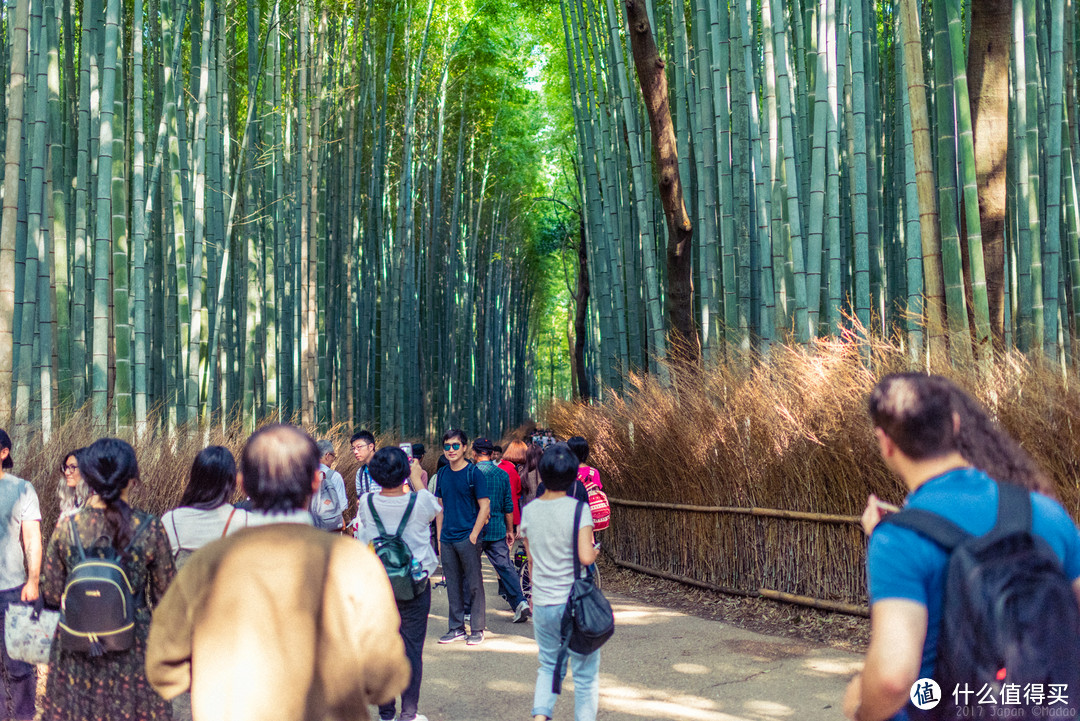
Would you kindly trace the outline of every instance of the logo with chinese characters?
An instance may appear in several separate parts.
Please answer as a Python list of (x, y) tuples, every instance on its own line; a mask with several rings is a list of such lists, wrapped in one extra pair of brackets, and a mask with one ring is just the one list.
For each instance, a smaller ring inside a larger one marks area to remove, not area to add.
[(935, 708), (940, 702), (942, 697), (939, 684), (931, 678), (920, 678), (911, 687), (909, 696), (912, 704), (921, 710), (929, 710)]

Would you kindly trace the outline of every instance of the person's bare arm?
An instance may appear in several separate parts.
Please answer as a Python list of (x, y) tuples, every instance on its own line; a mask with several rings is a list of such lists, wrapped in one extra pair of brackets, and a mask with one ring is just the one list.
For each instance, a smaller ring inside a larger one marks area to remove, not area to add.
[(478, 498), (479, 512), (473, 530), (470, 534), (469, 540), (473, 545), (477, 544), (481, 533), (490, 516), (490, 498)]
[(904, 599), (886, 599), (874, 603), (871, 608), (871, 638), (863, 673), (851, 680), (844, 701), (844, 712), (846, 717), (855, 721), (883, 721), (890, 718), (908, 702), (911, 686), (918, 679), (926, 633), (928, 616), (926, 607), (915, 601)]
[(506, 531), (506, 541), (508, 545), (513, 545), (515, 539), (513, 521), (513, 513), (505, 513), (504, 516)]
[(41, 573), (42, 555), (42, 545), (41, 524), (40, 520), (22, 521), (21, 528), (22, 541), (27, 562), (28, 579), (22, 591), (21, 596), (22, 601), (26, 602), (37, 601), (39, 594), (39, 585)]
[(410, 479), (412, 487), (415, 491), (423, 489), (427, 490), (427, 484), (424, 479), (423, 470), (420, 463), (415, 459), (410, 459)]
[(599, 552), (595, 545), (592, 526), (587, 526), (579, 528), (578, 539), (578, 553), (580, 561), (583, 565), (590, 565), (595, 562)]

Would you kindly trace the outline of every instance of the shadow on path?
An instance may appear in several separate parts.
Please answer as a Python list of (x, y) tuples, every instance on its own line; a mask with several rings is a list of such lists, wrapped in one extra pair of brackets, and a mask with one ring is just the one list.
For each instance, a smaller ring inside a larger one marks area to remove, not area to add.
[[(601, 651), (599, 721), (766, 721), (789, 718), (793, 721), (830, 721), (841, 718), (841, 699), (848, 678), (862, 666), (860, 656), (800, 641), (763, 635), (647, 604), (627, 596), (609, 595), (616, 612), (616, 633)], [(506, 603), (498, 596), (496, 576), (485, 563), (485, 586), (488, 600), (487, 635), (482, 645), (470, 648), (462, 642), (439, 646), (436, 639), (447, 631), (447, 595), (443, 587), (434, 592), (424, 656), (425, 667), (419, 710), (433, 721), (529, 721), (537, 667), (537, 652), (530, 623), (513, 624)], [(569, 721), (573, 716), (571, 676), (555, 709), (556, 719)], [(379, 717), (372, 707), (372, 719)]]

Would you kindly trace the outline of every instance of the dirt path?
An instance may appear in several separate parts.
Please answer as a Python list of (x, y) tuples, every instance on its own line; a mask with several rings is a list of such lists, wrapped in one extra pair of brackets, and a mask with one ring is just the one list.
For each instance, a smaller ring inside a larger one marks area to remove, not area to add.
[[(603, 648), (600, 669), (600, 721), (767, 721), (781, 719), (820, 721), (841, 719), (840, 704), (846, 681), (862, 665), (860, 656), (813, 644), (763, 635), (645, 603), (628, 596), (608, 594), (616, 612), (617, 633)], [(435, 640), (447, 630), (447, 596), (444, 588), (435, 590), (424, 655), (425, 666), (419, 711), (434, 721), (528, 721), (537, 666), (537, 648), (533, 640), (531, 623), (512, 624), (507, 604), (496, 594), (496, 578), (485, 563), (485, 583), (488, 601), (488, 635), (482, 646), (468, 647), (463, 643), (439, 646)], [(573, 718), (572, 684), (569, 680), (555, 710), (559, 721)]]

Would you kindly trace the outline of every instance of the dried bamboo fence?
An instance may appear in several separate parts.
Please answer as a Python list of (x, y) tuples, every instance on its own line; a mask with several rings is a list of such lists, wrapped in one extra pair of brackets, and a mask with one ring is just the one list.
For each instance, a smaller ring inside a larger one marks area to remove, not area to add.
[(707, 506), (608, 498), (619, 510), (603, 536), (603, 548), (618, 566), (722, 593), (765, 598), (855, 615), (868, 615), (864, 566), (866, 542), (857, 517), (766, 508), (727, 506)]

